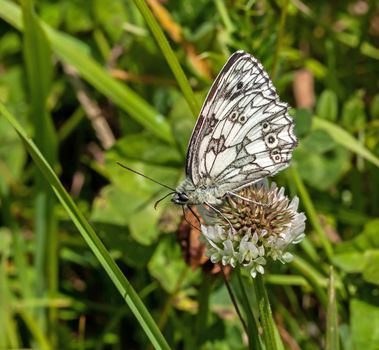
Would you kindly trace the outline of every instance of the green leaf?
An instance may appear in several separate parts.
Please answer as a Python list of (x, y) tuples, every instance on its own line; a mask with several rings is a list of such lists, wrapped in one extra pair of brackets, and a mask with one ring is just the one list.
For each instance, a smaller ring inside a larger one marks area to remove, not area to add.
[(306, 68), (312, 72), (315, 76), (316, 78), (323, 79), (328, 75), (328, 71), (327, 67), (317, 60), (313, 58), (309, 58), (305, 60), (305, 68)]
[(333, 150), (335, 147), (336, 143), (332, 137), (325, 131), (320, 129), (318, 131), (317, 129), (309, 133), (301, 142), (301, 147), (303, 147), (310, 151), (312, 150), (314, 152), (320, 154)]
[(379, 250), (370, 250), (365, 252), (364, 257), (363, 279), (367, 282), (379, 285)]
[(153, 203), (150, 203), (144, 208), (140, 210), (134, 214), (132, 219), (129, 224), (131, 234), (136, 241), (142, 244), (149, 245), (157, 239), (159, 232), (157, 226), (159, 218), (159, 212), (154, 209)]
[(137, 268), (145, 268), (155, 249), (155, 245), (143, 245), (137, 242), (131, 235), (127, 227), (120, 225), (96, 222), (94, 224), (101, 237), (109, 248), (113, 257), (118, 257), (127, 263), (127, 265)]
[(362, 44), (360, 49), (361, 53), (369, 57), (379, 60), (379, 49), (370, 43), (366, 41), (365, 40)]
[(127, 226), (134, 213), (143, 205), (144, 205), (148, 197), (138, 194), (132, 192), (134, 191), (128, 191), (124, 188), (113, 185), (109, 185), (102, 188), (99, 196), (94, 201), (91, 220), (98, 223), (112, 224), (122, 226)]
[(312, 123), (312, 115), (310, 111), (306, 109), (293, 109), (295, 110), (291, 110), (291, 114), (293, 115), (295, 123), (295, 134), (299, 137), (300, 137), (307, 134), (311, 129)]
[(322, 119), (315, 117), (313, 119), (313, 127), (316, 129), (322, 129), (328, 132), (330, 136), (332, 136), (335, 141), (347, 149), (354, 153), (361, 156), (375, 165), (379, 167), (379, 158), (372, 153), (361, 143), (346, 131), (337, 125)]
[(162, 141), (147, 133), (139, 133), (141, 134), (128, 135), (118, 140), (116, 144), (108, 151), (118, 156), (120, 161), (127, 159), (134, 161), (141, 161), (145, 163), (158, 165), (181, 166), (184, 160), (179, 152), (173, 147), (162, 142)]
[(18, 34), (13, 32), (8, 32), (4, 34), (3, 34), (0, 39), (0, 58), (3, 58), (2, 59), (8, 55), (14, 54), (18, 52), (20, 50), (21, 46), (20, 38)]
[(332, 261), (334, 265), (338, 267), (342, 270), (348, 273), (360, 273), (363, 271), (365, 263), (364, 258), (364, 254), (360, 252), (348, 252), (346, 253), (340, 253), (336, 254), (332, 257)]
[(118, 225), (126, 230), (128, 226), (133, 238), (141, 244), (148, 245), (152, 243), (158, 236), (157, 224), (159, 216), (161, 212), (160, 208), (154, 209), (154, 201), (151, 200), (151, 195), (147, 196), (144, 194), (137, 194), (130, 189), (120, 188), (114, 185), (110, 185), (103, 188), (99, 197), (96, 197), (93, 208), (91, 218), (95, 223)]
[(345, 129), (352, 131), (357, 131), (361, 130), (365, 127), (366, 121), (365, 108), (365, 104), (362, 97), (362, 94), (359, 92), (345, 102), (343, 106), (341, 122)]
[[(194, 125), (194, 121), (193, 116), (189, 107), (184, 98), (180, 95), (175, 101), (169, 115), (170, 120), (172, 127), (173, 132), (176, 143), (179, 145), (182, 156), (186, 154), (188, 145), (188, 140), (190, 139), (191, 135)], [(204, 93), (196, 94), (196, 96), (199, 103), (204, 99), (205, 95)]]
[(65, 24), (68, 32), (75, 33), (89, 31), (93, 28), (93, 24), (92, 20), (90, 16), (90, 12), (88, 8), (90, 4), (85, 2), (77, 1), (66, 1), (65, 12), (66, 12), (64, 18)]
[(374, 249), (379, 249), (379, 219), (375, 219), (366, 223), (362, 232), (354, 238), (350, 240), (345, 241), (338, 245), (336, 249), (337, 253), (354, 252), (363, 252), (367, 250)]
[[(353, 239), (343, 242), (337, 246), (335, 255), (333, 256), (332, 260), (334, 264), (343, 270), (348, 273), (363, 273), (363, 278), (371, 283), (375, 283), (375, 278), (377, 275), (377, 265), (374, 264), (377, 262), (377, 252), (379, 252), (379, 219), (375, 219), (366, 223), (363, 231)], [(376, 283), (378, 283), (379, 279), (376, 279)]]
[(190, 271), (189, 267), (184, 262), (180, 248), (173, 237), (166, 237), (161, 239), (148, 265), (148, 268), (151, 275), (159, 281), (163, 289), (170, 293), (175, 292), (180, 283), (181, 285), (184, 274), (186, 275), (186, 281), (194, 275)]
[(331, 121), (336, 121), (338, 113), (338, 104), (337, 97), (334, 91), (330, 90), (324, 90), (321, 94), (318, 101), (316, 109), (317, 113), (317, 115), (323, 119), (325, 119)]
[(371, 102), (370, 109), (371, 118), (375, 119), (379, 119), (379, 94), (376, 94), (373, 98)]
[(117, 0), (94, 0), (93, 3), (93, 12), (97, 22), (103, 27), (105, 31), (115, 43), (120, 40), (125, 30), (124, 25), (128, 20), (125, 7), (125, 3), (121, 2)]
[(352, 342), (353, 340), (354, 349), (375, 350), (378, 350), (379, 338), (379, 307), (375, 305), (369, 304), (363, 301), (356, 299), (352, 299), (350, 303), (350, 311)]
[(61, 183), (49, 164), (36, 146), (27, 135), (21, 126), (17, 121), (6, 109), (1, 103), (0, 106), (0, 112), (14, 128), (24, 143), (29, 153), (50, 185), (55, 194), (68, 213), (75, 225), (94, 254), (97, 258), (119, 292), (129, 306), (153, 345), (157, 349), (170, 349), (167, 343), (153, 319), (136, 292), (112, 258), (94, 230), (80, 211)]
[(294, 159), (296, 160), (298, 169), (301, 176), (306, 182), (316, 188), (323, 190), (327, 189), (334, 185), (348, 169), (350, 164), (349, 159), (349, 154), (343, 147), (334, 145), (334, 147), (330, 148), (335, 141), (329, 137), (320, 134), (311, 137), (308, 139), (304, 139), (304, 143), (300, 143), (299, 147), (294, 152)]

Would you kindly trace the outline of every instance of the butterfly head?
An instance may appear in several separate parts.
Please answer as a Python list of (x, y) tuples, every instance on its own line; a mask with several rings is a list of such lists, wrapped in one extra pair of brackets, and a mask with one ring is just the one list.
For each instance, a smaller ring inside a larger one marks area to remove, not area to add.
[(171, 201), (176, 204), (181, 205), (187, 204), (189, 200), (189, 196), (184, 192), (175, 192), (172, 197)]

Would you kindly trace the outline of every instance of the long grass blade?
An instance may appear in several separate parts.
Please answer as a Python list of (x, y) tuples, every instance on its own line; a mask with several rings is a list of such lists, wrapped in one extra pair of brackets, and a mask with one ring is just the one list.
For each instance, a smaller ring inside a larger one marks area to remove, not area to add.
[(261, 323), (263, 331), (262, 338), (263, 338), (266, 350), (278, 350), (283, 348), (280, 337), (277, 333), (275, 324), (273, 318), (270, 304), (265, 286), (262, 275), (258, 274), (253, 280), (253, 284), (257, 300), (259, 312), (259, 316)]
[(258, 327), (254, 318), (253, 312), (251, 306), (244, 283), (241, 272), (241, 269), (238, 267), (236, 271), (237, 278), (240, 289), (241, 295), (241, 300), (247, 320), (247, 324), (249, 341), (249, 349), (255, 349), (259, 350), (262, 349), (260, 336), (259, 334)]
[[(53, 73), (51, 51), (47, 38), (34, 12), (32, 0), (24, 0), (22, 4), (23, 22), (24, 29), (23, 34), (23, 52), (30, 97), (30, 120), (34, 130), (34, 138), (39, 148), (50, 164), (56, 165), (57, 160), (57, 137), (51, 117), (47, 111), (46, 104), (51, 89)], [(57, 224), (54, 210), (56, 199), (49, 189), (48, 184), (38, 170), (35, 174), (35, 238), (35, 249), (34, 256), (36, 276), (36, 297), (43, 297), (47, 290), (51, 297), (57, 295), (58, 283)], [(57, 314), (55, 309), (49, 309), (49, 329), (50, 337), (54, 343)], [(41, 309), (37, 313), (40, 326), (43, 330), (46, 323), (45, 310)]]
[(191, 87), (186, 76), (183, 71), (168, 41), (158, 23), (149, 8), (145, 0), (134, 0), (134, 2), (138, 8), (141, 14), (144, 18), (159, 46), (178, 83), (189, 106), (194, 116), (197, 117), (200, 110), (200, 106), (198, 106), (197, 101), (194, 95)]
[(356, 154), (362, 157), (373, 164), (379, 167), (379, 158), (372, 153), (365, 147), (359, 141), (346, 131), (337, 125), (331, 122), (325, 120), (318, 117), (313, 117), (313, 127), (318, 129), (322, 129), (328, 132), (329, 135), (338, 143), (347, 149)]
[(328, 238), (324, 229), (323, 228), (317, 215), (317, 213), (310, 196), (302, 180), (299, 175), (295, 166), (292, 166), (288, 171), (297, 188), (298, 192), (306, 211), (307, 216), (319, 237), (325, 252), (328, 258), (331, 258), (333, 254), (333, 248)]
[(338, 313), (336, 292), (335, 283), (335, 278), (334, 274), (333, 267), (330, 267), (330, 273), (328, 287), (328, 303), (327, 314), (326, 345), (325, 350), (339, 350), (339, 343), (338, 320)]
[(131, 309), (133, 313), (141, 325), (144, 331), (156, 349), (169, 349), (169, 346), (160, 331), (152, 317), (144, 305), (136, 292), (112, 258), (94, 230), (80, 211), (59, 180), (57, 176), (51, 167), (32, 140), (28, 137), (26, 133), (14, 116), (10, 114), (3, 104), (0, 104), (0, 112), (13, 127), (23, 141), (27, 150), (38, 167), (45, 177), (57, 197), (90, 248), (108, 275), (119, 292)]

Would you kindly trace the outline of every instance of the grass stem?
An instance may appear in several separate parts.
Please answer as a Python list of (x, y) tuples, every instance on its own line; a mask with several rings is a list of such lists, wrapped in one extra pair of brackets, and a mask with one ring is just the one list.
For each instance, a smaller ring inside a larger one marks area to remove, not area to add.
[(254, 317), (248, 296), (241, 274), (241, 270), (238, 266), (236, 269), (236, 273), (239, 286), (241, 292), (241, 296), (242, 302), (248, 322), (247, 326), (249, 331), (247, 332), (249, 340), (249, 349), (260, 349), (261, 347), (259, 334), (257, 324)]
[(194, 95), (191, 87), (186, 76), (181, 67), (178, 60), (169, 43), (163, 31), (152, 13), (149, 8), (145, 0), (134, 0), (135, 4), (144, 18), (164, 56), (173, 73), (194, 116), (197, 117), (200, 110), (200, 107), (197, 102)]
[(271, 308), (266, 289), (264, 283), (263, 278), (261, 274), (257, 274), (257, 276), (253, 280), (253, 284), (256, 294), (259, 312), (260, 317), (261, 325), (263, 329), (263, 338), (266, 350), (278, 350), (279, 348), (277, 345), (275, 333), (275, 326), (272, 314)]

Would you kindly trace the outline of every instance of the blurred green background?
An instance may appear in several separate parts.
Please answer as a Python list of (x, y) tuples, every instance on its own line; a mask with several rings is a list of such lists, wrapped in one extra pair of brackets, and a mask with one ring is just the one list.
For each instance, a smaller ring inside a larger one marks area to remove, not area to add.
[[(194, 1), (148, 0), (148, 4), (169, 42), (196, 96), (182, 94), (183, 80), (173, 75), (163, 53), (136, 5), (140, 0), (64, 0), (35, 2), (0, 0), (0, 100), (32, 138), (57, 173), (64, 186), (91, 224), (158, 324), (173, 349), (245, 349), (246, 340), (220, 274), (210, 274), (209, 263), (192, 258), (192, 268), (184, 258), (199, 251), (192, 231), (181, 222), (181, 210), (165, 201), (154, 211), (154, 202), (168, 192), (158, 186), (118, 167), (115, 161), (120, 161), (170, 186), (175, 186), (184, 175), (185, 150), (195, 121), (195, 114), (216, 75), (231, 53), (242, 48), (259, 59), (273, 80), (281, 99), (291, 104), (299, 142), (291, 167), (275, 177), (275, 181), (300, 197), (301, 209), (307, 213), (307, 239), (291, 251), (296, 257), (294, 262), (284, 266), (279, 263), (268, 265), (265, 277), (276, 323), (286, 349), (318, 349), (326, 347), (327, 321), (331, 305), (338, 311), (338, 331), (341, 349), (379, 350), (379, 3), (373, 0), (337, 1), (265, 0), (198, 0)], [(146, 335), (125, 303), (28, 154), (25, 145), (4, 117), (0, 117), (0, 349), (36, 348), (43, 349), (151, 349)], [(336, 298), (327, 297), (329, 265), (334, 265)]]

